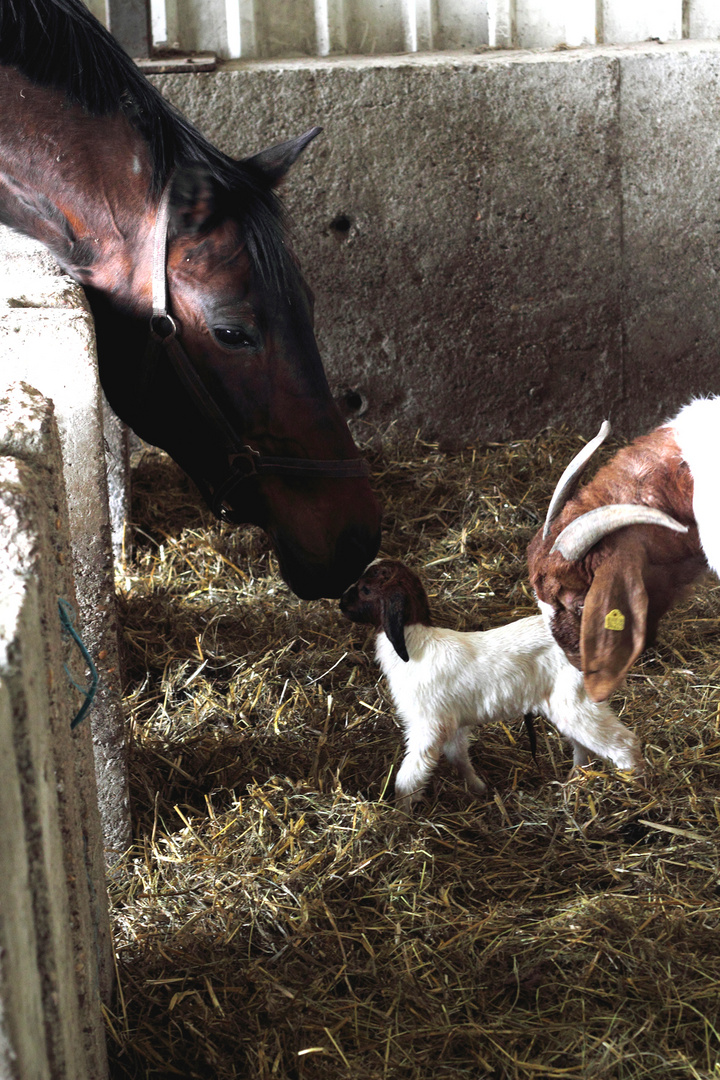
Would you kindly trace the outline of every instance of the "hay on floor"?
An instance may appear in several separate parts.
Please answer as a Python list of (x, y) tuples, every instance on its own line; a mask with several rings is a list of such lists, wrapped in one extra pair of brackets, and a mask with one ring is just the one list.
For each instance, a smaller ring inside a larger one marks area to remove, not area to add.
[[(319, 1080), (408, 1078), (717, 1078), (720, 1058), (720, 884), (718, 860), (720, 765), (720, 589), (708, 580), (661, 624), (660, 643), (637, 664), (613, 706), (642, 739), (649, 770), (643, 779), (599, 763), (568, 781), (572, 753), (550, 726), (539, 721), (536, 763), (521, 725), (493, 724), (481, 731), (472, 756), (490, 787), (488, 797), (472, 800), (444, 766), (411, 820), (393, 808), (391, 795), (402, 746), (389, 699), (373, 659), (372, 635), (342, 619), (335, 602), (300, 603), (280, 581), (268, 543), (259, 531), (218, 526), (201, 507), (192, 487), (165, 457), (149, 452), (135, 469), (135, 556), (118, 573), (128, 655), (126, 706), (132, 741), (132, 794), (136, 844), (111, 883), (120, 993), (108, 1024), (113, 1077)], [(535, 611), (526, 581), (525, 549), (546, 508), (555, 477), (582, 442), (576, 433), (554, 432), (529, 440), (447, 454), (420, 441), (367, 449), (385, 512), (384, 555), (402, 558), (421, 573), (439, 621), (464, 629), (494, 626)]]

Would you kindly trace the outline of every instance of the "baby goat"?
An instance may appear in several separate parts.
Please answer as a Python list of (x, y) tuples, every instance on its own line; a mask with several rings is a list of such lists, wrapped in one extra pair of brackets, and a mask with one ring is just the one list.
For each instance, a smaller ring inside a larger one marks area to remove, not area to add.
[(483, 632), (461, 632), (432, 625), (427, 596), (419, 578), (400, 561), (384, 560), (371, 565), (356, 585), (347, 590), (340, 601), (341, 610), (351, 621), (377, 626), (376, 654), (404, 727), (406, 754), (396, 780), (395, 790), (399, 806), (407, 811), (419, 797), (442, 753), (454, 766), (473, 792), (482, 793), (487, 787), (477, 776), (468, 757), (468, 728), (494, 720), (510, 720), (535, 710), (545, 715), (574, 746), (574, 766), (586, 764), (592, 755), (607, 757), (619, 768), (643, 768), (638, 738), (618, 720), (608, 705), (591, 703), (584, 689), (582, 675), (569, 663), (553, 639), (541, 615)]
[(578, 494), (572, 494), (581, 472), (610, 429), (607, 423), (564, 472), (552, 497), (545, 524), (528, 547), (529, 578), (554, 636), (570, 661), (583, 671), (587, 692), (594, 701), (604, 701), (619, 685), (646, 643), (653, 643), (660, 617), (686, 593), (688, 587), (704, 570), (720, 571), (720, 500), (718, 496), (718, 449), (720, 445), (720, 397), (695, 400), (681, 409), (677, 416), (619, 451)]

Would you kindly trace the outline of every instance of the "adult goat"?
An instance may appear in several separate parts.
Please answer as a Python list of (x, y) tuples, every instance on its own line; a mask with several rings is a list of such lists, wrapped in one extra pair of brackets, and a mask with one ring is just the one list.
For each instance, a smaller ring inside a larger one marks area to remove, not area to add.
[(689, 585), (705, 570), (720, 571), (720, 502), (717, 496), (717, 449), (720, 436), (720, 396), (693, 400), (672, 419), (618, 451), (591, 482), (573, 494), (581, 473), (610, 430), (607, 420), (596, 437), (573, 460), (563, 474), (552, 498), (545, 523), (528, 546), (529, 578), (554, 637), (572, 663), (582, 670), (589, 697), (603, 702), (617, 688), (646, 644), (654, 640), (660, 618), (686, 593)]

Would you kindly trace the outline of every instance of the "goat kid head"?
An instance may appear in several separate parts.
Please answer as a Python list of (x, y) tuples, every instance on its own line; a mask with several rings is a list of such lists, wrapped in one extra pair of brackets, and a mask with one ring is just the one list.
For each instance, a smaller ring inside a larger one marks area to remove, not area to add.
[(571, 461), (555, 489), (543, 528), (534, 537), (528, 549), (529, 578), (554, 637), (572, 663), (583, 672), (586, 690), (593, 701), (604, 701), (621, 684), (633, 662), (655, 634), (659, 620), (703, 568), (697, 533), (655, 506), (628, 501), (633, 497), (676, 507), (691, 525), (692, 481), (668, 430), (661, 428), (620, 451), (576, 497), (574, 491), (581, 474), (593, 454), (611, 431), (606, 420), (597, 436)]
[(398, 560), (380, 560), (370, 565), (358, 582), (344, 593), (340, 600), (340, 609), (347, 618), (356, 623), (371, 625), (384, 632), (400, 658), (405, 662), (409, 661), (404, 632), (405, 626), (420, 623), (430, 626), (430, 617), (427, 596), (418, 576)]

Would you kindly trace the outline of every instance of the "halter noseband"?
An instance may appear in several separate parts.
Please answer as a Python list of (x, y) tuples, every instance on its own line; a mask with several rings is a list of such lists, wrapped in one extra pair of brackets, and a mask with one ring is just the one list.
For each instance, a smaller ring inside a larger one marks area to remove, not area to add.
[(367, 478), (371, 472), (365, 459), (322, 460), (278, 457), (265, 455), (243, 442), (232, 423), (205, 384), (180, 342), (178, 324), (168, 311), (167, 280), (167, 247), (172, 177), (164, 189), (158, 207), (153, 240), (152, 285), (153, 310), (150, 322), (151, 333), (163, 346), (175, 372), (194, 403), (209, 422), (221, 432), (227, 453), (229, 472), (226, 478), (207, 498), (213, 512), (224, 520), (236, 520), (226, 501), (239, 484), (256, 476), (275, 475), (307, 479), (320, 477), (349, 478)]

